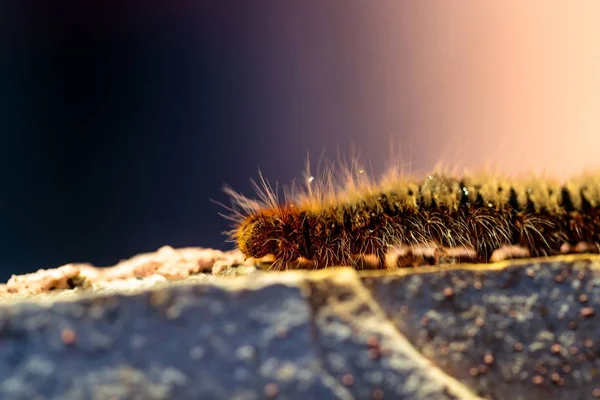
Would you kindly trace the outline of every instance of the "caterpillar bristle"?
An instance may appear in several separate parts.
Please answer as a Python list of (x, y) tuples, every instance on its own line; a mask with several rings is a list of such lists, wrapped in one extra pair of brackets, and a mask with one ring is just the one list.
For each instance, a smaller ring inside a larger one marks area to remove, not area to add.
[[(308, 268), (315, 269), (338, 265), (349, 265), (358, 268), (390, 268), (464, 261), (491, 262), (503, 258), (529, 256), (536, 257), (579, 251), (598, 252), (600, 247), (600, 174), (588, 173), (563, 184), (548, 178), (511, 179), (493, 174), (466, 174), (460, 177), (445, 172), (440, 168), (421, 179), (406, 175), (398, 168), (391, 169), (377, 182), (358, 162), (354, 161), (336, 170), (331, 166), (326, 167), (318, 178), (312, 176), (307, 165), (303, 186), (284, 189), (282, 198), (259, 172), (259, 182), (252, 182), (258, 199), (252, 199), (230, 189), (226, 189), (234, 204), (228, 217), (235, 224), (229, 234), (246, 256), (255, 258), (274, 257), (272, 269)], [(432, 248), (435, 254), (427, 255), (422, 246)], [(404, 249), (393, 258), (394, 249)]]

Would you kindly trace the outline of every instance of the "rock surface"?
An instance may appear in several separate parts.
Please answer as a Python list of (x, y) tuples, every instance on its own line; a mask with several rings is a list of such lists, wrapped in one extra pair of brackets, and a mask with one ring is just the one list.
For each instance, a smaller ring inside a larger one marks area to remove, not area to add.
[(174, 249), (169, 246), (164, 246), (155, 252), (140, 254), (110, 267), (96, 267), (90, 264), (82, 263), (72, 263), (54, 269), (44, 270), (39, 270), (33, 273), (21, 275), (13, 275), (6, 284), (0, 284), (0, 297), (15, 299), (20, 296), (5, 296), (11, 294), (29, 296), (66, 289), (83, 288), (92, 288), (97, 289), (103, 287), (113, 288), (120, 285), (124, 287), (137, 286), (131, 283), (146, 278), (152, 282), (169, 280), (174, 281), (186, 279), (192, 276), (207, 278), (206, 273), (217, 275), (238, 274), (241, 270), (245, 273), (256, 270), (254, 260), (244, 261), (244, 256), (238, 251), (225, 252), (218, 250), (202, 248), (190, 248)]
[[(0, 399), (451, 399), (587, 399), (600, 398), (600, 256), (564, 256), (559, 258), (507, 261), (499, 264), (405, 269), (393, 271), (359, 272), (349, 268), (271, 273), (237, 263), (202, 269), (220, 274), (195, 272), (186, 279), (158, 279), (155, 272), (142, 279), (127, 277), (76, 285), (71, 290), (57, 284), (50, 293), (37, 289), (33, 292), (7, 291), (0, 299)], [(168, 248), (157, 258), (181, 252)], [(72, 269), (60, 273), (73, 277)], [(193, 251), (188, 248), (188, 263)]]

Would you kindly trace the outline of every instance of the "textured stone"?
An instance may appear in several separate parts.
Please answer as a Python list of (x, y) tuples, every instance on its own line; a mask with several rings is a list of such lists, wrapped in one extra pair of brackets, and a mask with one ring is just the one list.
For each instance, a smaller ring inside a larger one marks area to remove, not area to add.
[(526, 399), (541, 398), (564, 399), (590, 399), (595, 388), (600, 388), (600, 318), (592, 311), (600, 306), (600, 262), (598, 257), (572, 256), (548, 260), (529, 260), (508, 262), (487, 267), (459, 267), (444, 271), (433, 270), (416, 273), (401, 273), (385, 276), (363, 277), (363, 281), (394, 324), (416, 347), (423, 355), (435, 361), (439, 367), (476, 390), (480, 394), (505, 399)]
[(253, 265), (247, 265), (242, 254), (236, 250), (225, 252), (218, 250), (203, 248), (188, 248), (174, 249), (169, 246), (163, 246), (155, 252), (140, 254), (120, 262), (113, 266), (99, 267), (82, 263), (75, 264), (71, 263), (57, 268), (45, 270), (41, 269), (32, 273), (20, 275), (13, 275), (6, 284), (0, 284), (0, 299), (4, 297), (15, 298), (14, 294), (29, 296), (67, 289), (92, 287), (96, 289), (104, 287), (112, 288), (117, 286), (130, 287), (132, 281), (149, 278), (150, 281), (160, 281), (169, 280), (174, 281), (187, 279), (191, 276), (208, 276), (203, 273), (213, 271), (214, 275), (250, 274), (256, 270), (252, 260), (247, 261)]
[(180, 282), (147, 279), (124, 281), (113, 287), (76, 288), (28, 297), (5, 295), (0, 306), (0, 399), (379, 399), (493, 398), (498, 399), (589, 399), (600, 392), (600, 259), (596, 256), (570, 256), (553, 259), (510, 261), (499, 264), (406, 269), (394, 271), (359, 272), (345, 267), (309, 272), (255, 273), (245, 276), (193, 276)]

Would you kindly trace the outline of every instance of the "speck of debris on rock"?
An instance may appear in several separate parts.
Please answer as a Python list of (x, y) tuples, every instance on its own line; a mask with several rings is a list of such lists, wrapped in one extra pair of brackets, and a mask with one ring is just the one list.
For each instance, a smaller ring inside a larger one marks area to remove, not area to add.
[(374, 335), (369, 335), (371, 336), (367, 337), (367, 345), (370, 347), (374, 347), (379, 346), (379, 339)]
[(524, 346), (521, 342), (518, 342), (514, 344), (514, 348), (517, 352), (521, 352), (523, 350)]
[(369, 357), (371, 360), (375, 360), (380, 358), (382, 354), (380, 341), (378, 337), (374, 335), (372, 335), (367, 338), (367, 345), (369, 348)]
[(345, 386), (352, 386), (354, 382), (354, 376), (351, 374), (346, 374), (342, 377), (342, 381)]
[(570, 321), (568, 324), (568, 328), (571, 330), (573, 330), (577, 329), (578, 326), (576, 322), (574, 321)]
[(583, 319), (585, 319), (593, 317), (595, 315), (595, 311), (593, 307), (584, 307), (580, 309), (580, 317)]
[(543, 376), (539, 375), (535, 375), (532, 379), (532, 382), (536, 385), (541, 385), (543, 384), (544, 380)]
[(542, 364), (538, 364), (535, 369), (538, 373), (542, 374), (546, 374), (547, 372), (547, 368)]
[(375, 400), (380, 400), (384, 398), (384, 394), (383, 390), (379, 389), (374, 389), (372, 393), (372, 399)]
[(485, 364), (489, 365), (493, 364), (495, 359), (494, 355), (490, 353), (486, 353), (483, 359)]
[(265, 386), (264, 390), (264, 394), (269, 398), (274, 398), (278, 396), (279, 394), (279, 389), (276, 383), (269, 383)]
[(447, 345), (442, 345), (440, 349), (440, 353), (445, 356), (447, 356), (450, 352), (449, 346)]
[(74, 344), (77, 340), (77, 336), (74, 330), (73, 330), (69, 328), (66, 328), (62, 330), (61, 335), (61, 339), (65, 345), (70, 345)]
[(560, 344), (556, 343), (552, 345), (550, 349), (553, 354), (559, 354), (561, 352), (562, 346)]
[(560, 385), (564, 384), (564, 380), (560, 375), (559, 373), (555, 372), (551, 374), (551, 379), (553, 383)]
[(381, 354), (381, 352), (379, 348), (372, 348), (370, 349), (369, 350), (369, 358), (372, 360), (376, 360), (380, 358)]
[(445, 298), (451, 298), (453, 297), (455, 293), (453, 289), (454, 288), (448, 287), (443, 290), (443, 294)]

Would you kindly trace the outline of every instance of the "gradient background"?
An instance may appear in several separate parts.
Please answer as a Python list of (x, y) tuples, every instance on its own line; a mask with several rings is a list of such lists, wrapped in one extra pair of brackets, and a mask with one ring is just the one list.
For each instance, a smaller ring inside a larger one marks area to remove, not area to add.
[(295, 2), (267, 1), (179, 1), (165, 2), (67, 2), (59, 6), (27, 1), (2, 2), (0, 13), (0, 282), (15, 274), (77, 261), (105, 265), (165, 245), (228, 248), (221, 233), (228, 223), (216, 214), (221, 210), (208, 199), (228, 202), (221, 190), (223, 183), (250, 194), (249, 180), (260, 168), (269, 179), (287, 183), (300, 174), (307, 151), (317, 159), (325, 149), (330, 158), (353, 142), (378, 174), (388, 158), (390, 138), (399, 147), (402, 161), (415, 173), (424, 173), (440, 161), (452, 166), (477, 168), (486, 164), (509, 174), (545, 171), (560, 178), (600, 165), (600, 2), (517, 1), (313, 1)]

